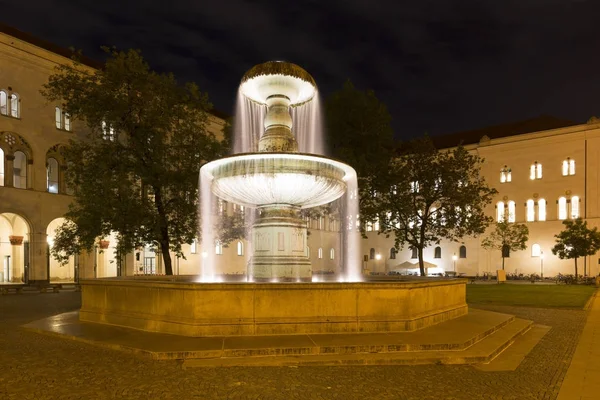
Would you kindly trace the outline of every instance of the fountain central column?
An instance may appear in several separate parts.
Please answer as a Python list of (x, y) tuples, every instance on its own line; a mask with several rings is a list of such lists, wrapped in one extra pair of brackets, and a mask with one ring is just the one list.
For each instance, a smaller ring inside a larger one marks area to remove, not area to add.
[[(254, 251), (250, 264), (249, 274), (255, 281), (310, 281), (312, 277), (312, 269), (310, 261), (307, 255), (307, 231), (306, 226), (300, 215), (300, 208), (287, 204), (270, 204), (259, 207), (259, 215), (253, 226), (252, 232)], [(297, 141), (291, 131), (292, 119), (289, 112), (290, 100), (286, 95), (271, 95), (266, 99), (267, 111), (264, 122), (265, 131), (259, 141), (259, 152), (296, 153), (298, 149)], [(285, 183), (293, 186), (294, 182)]]

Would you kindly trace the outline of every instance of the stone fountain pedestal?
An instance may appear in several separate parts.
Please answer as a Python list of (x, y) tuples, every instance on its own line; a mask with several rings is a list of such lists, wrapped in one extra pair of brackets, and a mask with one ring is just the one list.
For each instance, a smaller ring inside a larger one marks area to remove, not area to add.
[(253, 226), (253, 233), (254, 253), (250, 263), (250, 275), (254, 281), (310, 281), (312, 277), (312, 267), (306, 251), (307, 241), (307, 230), (304, 221), (300, 218), (298, 208), (287, 206), (276, 206), (263, 208), (260, 216)]

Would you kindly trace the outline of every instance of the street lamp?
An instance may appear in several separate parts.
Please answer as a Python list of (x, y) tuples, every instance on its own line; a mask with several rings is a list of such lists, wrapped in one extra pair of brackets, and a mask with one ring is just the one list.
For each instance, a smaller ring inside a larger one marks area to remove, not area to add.
[(454, 254), (452, 257), (453, 263), (453, 271), (456, 272), (456, 263), (457, 257), (455, 253)]
[(543, 250), (540, 254), (541, 270), (541, 278), (543, 281), (543, 267), (544, 255)]

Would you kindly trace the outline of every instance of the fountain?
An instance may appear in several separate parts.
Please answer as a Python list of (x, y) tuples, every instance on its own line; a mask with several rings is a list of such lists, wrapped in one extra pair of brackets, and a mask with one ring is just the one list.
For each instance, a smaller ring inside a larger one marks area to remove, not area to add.
[[(244, 76), (240, 89), (242, 95), (254, 102), (265, 105), (264, 132), (258, 141), (257, 152), (240, 153), (208, 163), (200, 169), (204, 250), (210, 250), (213, 244), (211, 199), (215, 197), (260, 211), (252, 226), (253, 253), (249, 265), (248, 282), (217, 282), (212, 260), (208, 256), (202, 266), (201, 277), (128, 277), (82, 280), (82, 306), (79, 315), (81, 321), (109, 324), (149, 331), (189, 336), (241, 336), (316, 333), (381, 332), (412, 331), (466, 315), (465, 279), (407, 279), (403, 281), (361, 281), (359, 254), (360, 244), (356, 227), (357, 208), (356, 174), (352, 167), (320, 155), (300, 153), (292, 129), (290, 107), (310, 101), (315, 96), (316, 86), (312, 77), (297, 65), (280, 62), (268, 62), (251, 68)], [(306, 251), (307, 230), (299, 215), (300, 210), (333, 202), (345, 194), (347, 200), (342, 232), (348, 251), (342, 276), (334, 282), (311, 282), (312, 270)]]
[[(267, 107), (264, 119), (264, 132), (258, 143), (258, 153), (241, 154), (207, 163), (201, 170), (201, 181), (209, 180), (210, 190), (220, 199), (259, 211), (259, 216), (254, 222), (251, 235), (254, 253), (249, 266), (248, 276), (250, 281), (312, 281), (311, 264), (306, 252), (307, 240), (307, 229), (299, 214), (300, 210), (327, 204), (341, 197), (347, 190), (348, 182), (355, 182), (356, 174), (353, 168), (340, 162), (312, 154), (298, 154), (298, 144), (292, 132), (292, 122), (290, 107), (311, 101), (316, 91), (316, 85), (313, 79), (305, 70), (294, 64), (282, 62), (268, 62), (254, 67), (243, 76), (240, 92), (250, 100)], [(210, 221), (205, 222), (202, 236), (211, 248), (214, 239), (210, 233)], [(205, 271), (214, 268), (214, 261), (208, 258), (203, 265), (203, 276), (212, 277), (215, 273)], [(202, 207), (210, 210), (209, 201), (201, 197)], [(210, 212), (202, 212), (203, 219), (210, 219)], [(355, 264), (349, 270), (357, 270)], [(202, 197), (211, 196), (205, 192)]]

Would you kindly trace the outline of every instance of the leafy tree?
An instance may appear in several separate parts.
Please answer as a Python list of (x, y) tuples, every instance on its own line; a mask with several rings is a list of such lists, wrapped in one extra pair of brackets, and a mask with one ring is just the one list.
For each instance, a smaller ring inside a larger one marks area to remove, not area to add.
[(509, 223), (505, 217), (503, 221), (495, 223), (495, 229), (482, 242), (482, 247), (486, 249), (500, 250), (502, 254), (502, 269), (505, 270), (505, 257), (507, 257), (510, 251), (517, 251), (524, 250), (528, 247), (526, 243), (528, 239), (529, 231), (528, 227), (524, 224), (516, 223)]
[(341, 90), (335, 92), (327, 99), (325, 106), (327, 147), (331, 156), (350, 165), (356, 170), (358, 177), (358, 185), (362, 200), (370, 189), (372, 177), (388, 165), (389, 161), (394, 155), (395, 146), (391, 124), (391, 117), (385, 105), (375, 95), (373, 91), (363, 91), (356, 89), (350, 81), (346, 81)]
[(443, 151), (437, 150), (431, 140), (426, 137), (412, 142), (406, 146), (400, 156), (390, 161), (386, 168), (382, 168), (376, 176), (370, 196), (366, 197), (362, 215), (363, 221), (380, 221), (380, 233), (395, 236), (395, 247), (401, 249), (406, 245), (411, 249), (417, 250), (421, 275), (425, 275), (423, 249), (434, 244), (439, 244), (442, 239), (457, 241), (466, 236), (473, 236), (483, 233), (492, 220), (484, 211), (497, 191), (486, 184), (485, 179), (479, 174), (482, 160), (479, 156), (471, 154), (461, 146), (451, 150)]
[(593, 255), (600, 250), (600, 234), (595, 227), (591, 229), (587, 227), (587, 221), (583, 221), (580, 217), (574, 220), (567, 220), (563, 221), (563, 225), (565, 225), (565, 229), (556, 235), (556, 244), (552, 249), (552, 253), (562, 259), (574, 259), (575, 265), (575, 276), (578, 280), (578, 268), (577, 261), (579, 257), (589, 256)]
[(74, 199), (66, 216), (67, 222), (58, 229), (51, 254), (60, 261), (84, 249), (90, 251), (98, 237), (104, 237), (115, 231), (118, 238), (118, 252), (128, 252), (147, 243), (153, 243), (162, 254), (166, 274), (172, 275), (171, 250), (182, 257), (182, 244), (192, 242), (198, 232), (198, 175), (201, 164), (226, 154), (226, 146), (207, 130), (208, 112), (211, 106), (205, 94), (201, 93), (195, 84), (178, 85), (172, 74), (160, 74), (151, 70), (138, 51), (121, 52), (105, 49), (110, 55), (103, 70), (86, 71), (78, 64), (60, 66), (43, 87), (42, 94), (50, 101), (63, 101), (63, 111), (88, 128), (81, 131), (79, 140), (71, 140), (66, 151), (68, 184), (74, 191)]

